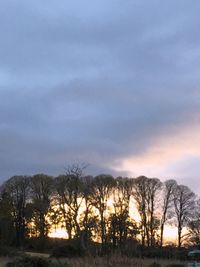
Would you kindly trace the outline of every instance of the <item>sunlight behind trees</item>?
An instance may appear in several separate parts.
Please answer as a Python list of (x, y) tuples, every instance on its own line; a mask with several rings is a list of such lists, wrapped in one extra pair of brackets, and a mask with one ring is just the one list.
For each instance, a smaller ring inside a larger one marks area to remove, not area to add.
[[(83, 175), (81, 168), (75, 166), (64, 174), (54, 178), (44, 174), (38, 174), (31, 177), (21, 176), (16, 176), (12, 177), (2, 185), (1, 190), (0, 206), (2, 210), (6, 210), (6, 213), (0, 213), (0, 239), (3, 244), (8, 244), (13, 243), (18, 246), (22, 246), (30, 239), (37, 239), (43, 247), (48, 238), (60, 238), (78, 242), (80, 246), (85, 250), (89, 249), (91, 242), (98, 242), (101, 246), (101, 251), (107, 250), (108, 247), (117, 248), (121, 248), (125, 246), (130, 242), (134, 242), (143, 247), (162, 247), (163, 245), (175, 243), (179, 247), (192, 242), (195, 244), (196, 234), (200, 227), (198, 214), (200, 214), (199, 209), (198, 200), (194, 193), (187, 187), (183, 185), (178, 185), (175, 180), (169, 180), (162, 182), (157, 178), (149, 178), (142, 176), (135, 178), (119, 177), (115, 178), (110, 175), (102, 174), (95, 177)], [(6, 232), (4, 230), (8, 225), (10, 230)], [(9, 232), (14, 234), (10, 240)]]

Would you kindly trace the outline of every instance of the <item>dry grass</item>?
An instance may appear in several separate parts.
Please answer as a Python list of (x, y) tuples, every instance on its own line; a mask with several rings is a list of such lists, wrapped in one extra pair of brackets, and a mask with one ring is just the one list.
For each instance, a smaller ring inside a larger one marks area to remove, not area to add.
[[(130, 258), (118, 256), (113, 256), (115, 257), (108, 257), (100, 258), (102, 257), (91, 258), (67, 259), (69, 260), (64, 259), (59, 261), (63, 262), (67, 261), (71, 267), (148, 267), (152, 263), (156, 261), (152, 259), (144, 259)], [(167, 266), (168, 264), (175, 263), (181, 263), (180, 261), (162, 260), (157, 260), (156, 262), (160, 264), (163, 267)]]
[[(122, 257), (118, 255), (110, 257), (94, 257), (96, 258), (89, 257), (85, 258), (69, 259), (65, 259), (55, 260), (55, 262), (66, 262), (68, 263), (70, 267), (150, 267), (148, 266), (156, 260), (150, 259), (142, 259), (132, 258)], [(155, 261), (160, 264), (161, 264), (162, 267), (164, 267), (171, 263), (180, 263), (179, 261), (163, 260), (159, 260)], [(4, 267), (9, 260), (9, 258), (1, 257), (0, 260), (0, 267)], [(38, 253), (28, 253), (29, 255), (36, 256), (43, 256), (47, 257), (46, 253), (45, 255)], [(185, 266), (187, 266), (186, 263)]]
[(30, 256), (34, 256), (48, 258), (50, 257), (50, 254), (42, 253), (28, 252), (26, 252), (24, 253)]

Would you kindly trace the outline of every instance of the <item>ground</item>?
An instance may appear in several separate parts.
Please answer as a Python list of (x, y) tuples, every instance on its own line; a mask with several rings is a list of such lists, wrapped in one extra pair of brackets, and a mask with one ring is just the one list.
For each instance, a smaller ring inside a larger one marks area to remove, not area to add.
[[(114, 256), (116, 257), (99, 257), (95, 258), (91, 257), (84, 258), (70, 259), (64, 259), (56, 260), (55, 258), (55, 261), (63, 262), (67, 262), (68, 263), (70, 267), (122, 267), (128, 267), (126, 266), (133, 267), (150, 267), (148, 266), (156, 260), (152, 259), (144, 259), (130, 258), (118, 256)], [(161, 264), (162, 267), (164, 267), (170, 264), (171, 263), (180, 263), (182, 262), (167, 260), (159, 260), (155, 261), (160, 264)], [(1, 258), (0, 259), (0, 267), (4, 267), (5, 265), (9, 260), (9, 258), (3, 257)], [(48, 254), (32, 253), (27, 252), (30, 255), (37, 256), (41, 256), (48, 257)], [(185, 266), (187, 266), (186, 263)]]

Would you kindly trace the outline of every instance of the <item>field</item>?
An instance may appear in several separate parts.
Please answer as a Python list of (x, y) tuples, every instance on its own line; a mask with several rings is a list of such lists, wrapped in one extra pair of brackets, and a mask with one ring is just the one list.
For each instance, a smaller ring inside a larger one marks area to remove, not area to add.
[[(141, 259), (122, 257), (115, 257), (111, 258), (94, 258), (78, 259), (68, 260), (69, 265), (72, 267), (119, 267), (149, 267), (150, 264), (154, 262), (154, 260), (148, 259)], [(173, 262), (168, 260), (158, 260), (157, 263), (161, 264), (162, 267), (164, 267), (170, 264), (171, 263), (181, 263), (177, 261), (175, 262), (174, 260)]]
[[(152, 263), (156, 261), (152, 259), (143, 259), (131, 258), (116, 256), (112, 256), (114, 257), (102, 257), (104, 258), (99, 257), (93, 258), (89, 257), (87, 258), (67, 259), (53, 260), (56, 262), (61, 263), (67, 262), (69, 266), (70, 267), (148, 267)], [(184, 264), (183, 262), (168, 260), (157, 260), (156, 262), (160, 264), (163, 267), (173, 263), (177, 263)], [(9, 260), (10, 259), (4, 257), (0, 258), (0, 267), (4, 267), (5, 265)], [(185, 266), (187, 266), (186, 264), (185, 262)], [(41, 253), (40, 255), (37, 256), (41, 256)]]

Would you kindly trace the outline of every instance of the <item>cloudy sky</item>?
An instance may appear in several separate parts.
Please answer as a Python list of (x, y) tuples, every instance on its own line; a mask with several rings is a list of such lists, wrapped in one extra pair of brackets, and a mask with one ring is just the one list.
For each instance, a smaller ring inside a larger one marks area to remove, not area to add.
[(0, 176), (2, 181), (15, 174), (30, 174), (43, 172), (55, 175), (63, 172), (66, 165), (73, 162), (86, 162), (90, 164), (87, 171), (93, 174), (106, 173), (136, 176), (143, 174), (150, 177), (174, 178), (200, 193), (200, 185), (196, 185), (200, 177), (200, 37), (199, 33), (200, 21), (199, 17), (200, 1), (170, 0), (166, 1), (156, 0), (94, 0), (61, 1), (45, 0), (41, 1), (31, 0), (1, 0), (0, 5), (0, 152)]

